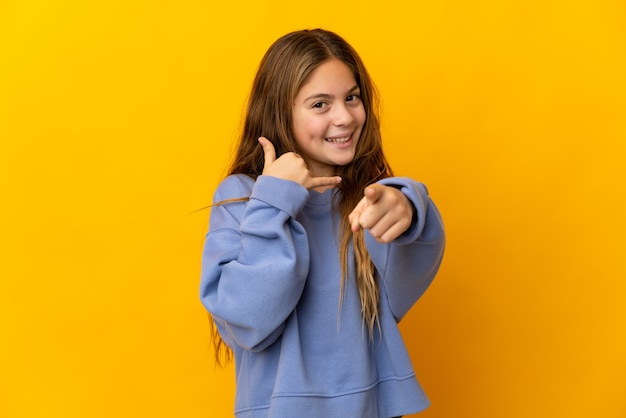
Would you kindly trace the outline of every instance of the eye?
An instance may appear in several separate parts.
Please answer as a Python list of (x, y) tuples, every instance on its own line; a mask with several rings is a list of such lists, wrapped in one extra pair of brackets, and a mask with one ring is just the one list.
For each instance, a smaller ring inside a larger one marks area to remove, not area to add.
[(315, 109), (322, 109), (326, 107), (327, 105), (327, 103), (325, 102), (314, 102), (311, 107)]
[(353, 94), (348, 96), (347, 95), (346, 100), (347, 102), (351, 102), (358, 101), (360, 98), (360, 96), (356, 94)]

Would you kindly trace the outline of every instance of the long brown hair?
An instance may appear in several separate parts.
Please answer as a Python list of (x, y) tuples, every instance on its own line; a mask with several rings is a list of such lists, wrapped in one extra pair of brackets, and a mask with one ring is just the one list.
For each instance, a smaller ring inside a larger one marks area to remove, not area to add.
[[(258, 142), (260, 135), (268, 138), (274, 145), (277, 157), (286, 152), (298, 152), (292, 129), (293, 102), (299, 90), (314, 70), (323, 63), (331, 59), (338, 59), (349, 67), (359, 88), (366, 116), (366, 120), (358, 142), (354, 159), (349, 165), (338, 167), (337, 174), (343, 179), (339, 185), (336, 206), (340, 216), (340, 259), (342, 267), (340, 306), (347, 283), (349, 266), (353, 265), (356, 272), (356, 282), (360, 297), (363, 320), (372, 337), (374, 327), (378, 324), (378, 311), (379, 293), (372, 262), (366, 248), (363, 231), (353, 234), (348, 219), (349, 214), (362, 198), (366, 186), (382, 178), (393, 176), (392, 171), (383, 153), (378, 113), (378, 96), (372, 81), (359, 55), (343, 38), (332, 32), (320, 29), (297, 31), (284, 35), (272, 44), (261, 61), (250, 94), (243, 130), (235, 157), (228, 174), (245, 174), (255, 178), (263, 173), (264, 153)], [(219, 336), (214, 339), (218, 355), (222, 342)], [(354, 250), (354, 260), (349, 260), (351, 242)]]

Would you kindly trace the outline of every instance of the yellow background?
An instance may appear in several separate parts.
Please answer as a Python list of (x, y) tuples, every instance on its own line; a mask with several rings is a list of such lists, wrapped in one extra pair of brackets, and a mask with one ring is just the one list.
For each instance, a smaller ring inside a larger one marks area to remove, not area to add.
[(373, 1), (278, 1), (222, 2), (207, 0), (148, 1), (2, 0), (0, 12), (0, 417), (231, 417), (234, 389), (232, 368), (214, 369), (206, 316), (198, 299), (199, 261), (208, 213), (191, 213), (208, 204), (230, 156), (246, 96), (259, 59), (272, 41), (289, 30), (321, 26), (341, 33), (360, 52), (382, 93), (385, 148), (397, 173), (424, 180), (443, 213), (449, 237), (446, 258), (436, 282), (401, 325), (419, 377), (434, 405), (420, 416), (453, 418), (626, 417), (626, 274), (624, 250), (626, 199), (626, 5), (620, 0), (496, 1), (431, 0), (400, 3)]

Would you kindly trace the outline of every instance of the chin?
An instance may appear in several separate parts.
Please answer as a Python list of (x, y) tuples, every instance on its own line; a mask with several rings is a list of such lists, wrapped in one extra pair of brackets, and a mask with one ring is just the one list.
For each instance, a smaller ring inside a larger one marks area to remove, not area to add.
[(335, 162), (335, 166), (340, 167), (344, 167), (350, 164), (354, 161), (354, 157), (353, 157), (349, 159), (343, 159)]

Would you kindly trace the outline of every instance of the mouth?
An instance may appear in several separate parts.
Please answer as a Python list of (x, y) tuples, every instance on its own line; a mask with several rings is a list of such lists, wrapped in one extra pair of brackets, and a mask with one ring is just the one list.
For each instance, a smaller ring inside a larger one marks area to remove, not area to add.
[(336, 144), (344, 144), (348, 142), (351, 138), (352, 137), (352, 133), (341, 136), (329, 137), (325, 138), (325, 141)]

